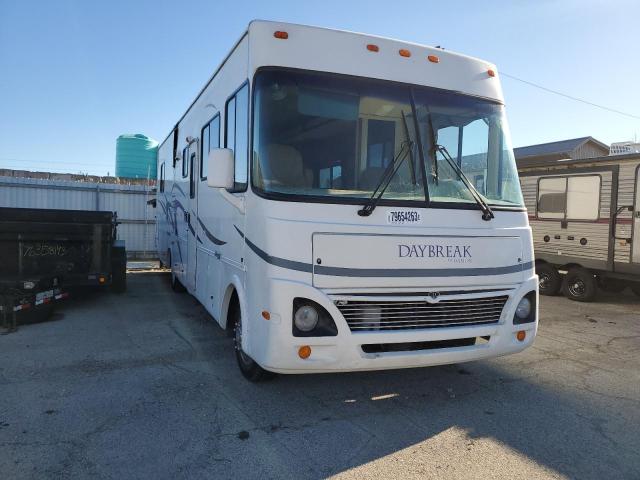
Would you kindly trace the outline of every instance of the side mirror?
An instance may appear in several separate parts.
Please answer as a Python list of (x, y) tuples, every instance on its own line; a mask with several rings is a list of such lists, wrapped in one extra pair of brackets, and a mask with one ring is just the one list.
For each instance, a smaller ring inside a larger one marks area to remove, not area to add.
[(210, 150), (208, 160), (207, 183), (209, 187), (231, 189), (234, 185), (234, 160), (233, 151), (230, 149), (219, 148)]

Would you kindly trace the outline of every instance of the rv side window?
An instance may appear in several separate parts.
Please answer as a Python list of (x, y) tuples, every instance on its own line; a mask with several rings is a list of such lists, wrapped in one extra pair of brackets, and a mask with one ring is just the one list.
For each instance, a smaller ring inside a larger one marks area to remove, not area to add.
[(163, 162), (160, 167), (160, 181), (159, 188), (160, 192), (164, 192), (165, 182), (165, 163)]
[(552, 178), (540, 178), (538, 186), (538, 197), (537, 214), (539, 218), (555, 218), (562, 219), (565, 217), (566, 203), (566, 178), (562, 177), (556, 177)]
[(580, 176), (540, 178), (538, 186), (538, 194), (537, 217), (542, 218), (576, 220), (597, 220), (599, 216), (601, 178), (597, 175), (582, 175)]
[(202, 142), (200, 164), (200, 180), (207, 180), (207, 173), (209, 152), (213, 149), (219, 148), (220, 144), (219, 137), (220, 139), (220, 115), (218, 114), (202, 129)]
[(246, 190), (247, 184), (248, 160), (248, 84), (245, 83), (227, 102), (225, 110), (225, 147), (234, 150), (235, 170), (235, 179), (233, 191), (237, 192)]
[(185, 147), (183, 150), (182, 159), (182, 176), (183, 178), (187, 177), (188, 173), (188, 163), (189, 147)]

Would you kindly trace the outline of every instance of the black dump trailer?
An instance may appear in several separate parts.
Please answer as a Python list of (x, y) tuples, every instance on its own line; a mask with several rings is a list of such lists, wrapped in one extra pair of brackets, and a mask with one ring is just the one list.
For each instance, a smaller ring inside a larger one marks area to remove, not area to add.
[(126, 254), (124, 242), (116, 240), (117, 218), (115, 213), (107, 211), (98, 211), (10, 208), (0, 208), (0, 302), (3, 306), (3, 315), (39, 305), (64, 297), (67, 290), (85, 286), (108, 287), (117, 292), (123, 292), (126, 288)]

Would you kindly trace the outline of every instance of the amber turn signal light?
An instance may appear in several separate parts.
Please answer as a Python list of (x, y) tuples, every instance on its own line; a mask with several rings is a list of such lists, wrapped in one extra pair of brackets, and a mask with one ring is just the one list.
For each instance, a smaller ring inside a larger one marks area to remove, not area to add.
[(374, 52), (378, 52), (379, 50), (379, 49), (378, 45), (372, 44), (367, 44), (366, 48), (367, 48), (368, 51)]
[(308, 359), (311, 354), (311, 347), (307, 345), (303, 346), (301, 346), (298, 351), (298, 354), (301, 359)]
[(439, 57), (435, 55), (428, 55), (428, 60), (433, 63), (439, 63)]
[(288, 33), (285, 31), (275, 31), (274, 33), (274, 37), (278, 39), (288, 39)]
[(494, 70), (493, 69), (489, 69), (487, 72), (488, 76), (491, 77), (495, 77), (495, 75), (496, 75)]
[(270, 320), (270, 312), (266, 311), (262, 311), (261, 313), (262, 317), (266, 320)]
[(404, 49), (400, 49), (399, 51), (399, 55), (405, 57), (409, 57), (411, 56), (411, 52), (408, 50)]
[(522, 330), (520, 331), (518, 331), (516, 335), (517, 340), (521, 342), (525, 340), (526, 336), (526, 332)]

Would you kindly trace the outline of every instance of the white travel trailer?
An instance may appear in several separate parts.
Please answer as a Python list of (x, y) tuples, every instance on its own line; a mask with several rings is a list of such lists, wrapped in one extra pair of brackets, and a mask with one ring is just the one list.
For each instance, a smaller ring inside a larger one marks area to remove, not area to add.
[(595, 298), (598, 286), (607, 291), (620, 292), (628, 286), (640, 297), (640, 234), (640, 154), (630, 153), (603, 157), (553, 162), (520, 168), (520, 177), (533, 231), (537, 272), (539, 276), (541, 294), (554, 295), (561, 291), (570, 299), (589, 302)]
[(537, 278), (534, 271), (532, 240), (506, 124), (502, 93), (494, 64), (439, 49), (368, 35), (274, 22), (253, 21), (158, 150), (158, 248), (163, 263), (171, 266), (173, 288), (185, 287), (234, 338), (239, 366), (246, 377), (255, 381), (275, 373), (329, 372), (414, 367), (469, 361), (522, 351), (533, 342), (537, 327)]

